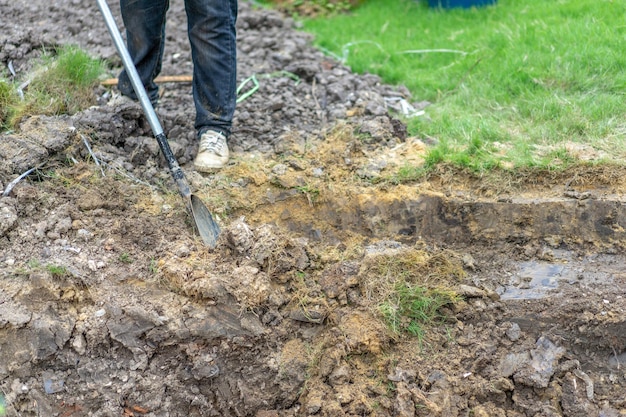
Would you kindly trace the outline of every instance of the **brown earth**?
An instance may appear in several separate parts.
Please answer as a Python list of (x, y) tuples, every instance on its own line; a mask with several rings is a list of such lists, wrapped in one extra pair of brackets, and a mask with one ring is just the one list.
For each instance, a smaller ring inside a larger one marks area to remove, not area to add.
[[(198, 237), (138, 107), (107, 105), (112, 90), (99, 86), (94, 107), (72, 116), (34, 116), (0, 137), (0, 189), (7, 191), (0, 201), (0, 386), (9, 416), (344, 416), (626, 416), (626, 351), (625, 168), (620, 166), (578, 167), (563, 172), (467, 173), (444, 166), (419, 181), (398, 184), (392, 180), (406, 164), (420, 165), (427, 145), (419, 138), (407, 137), (388, 98), (410, 99), (401, 87), (384, 86), (372, 75), (358, 76), (305, 45), (310, 37), (295, 30), (289, 18), (242, 3), (239, 24), (239, 79), (260, 73), (261, 88), (238, 107), (232, 143), (233, 163), (215, 175), (199, 175), (187, 166), (195, 151), (188, 84), (166, 84), (158, 113), (195, 193), (203, 199), (223, 229), (217, 247), (211, 251)], [(0, 39), (0, 59), (20, 74), (31, 68), (43, 46), (75, 42), (118, 65), (94, 3), (77, 0), (65, 4), (0, 0), (5, 32)], [(393, 305), (392, 290), (399, 281), (460, 295), (461, 299), (440, 309), (442, 318), (427, 326), (421, 338), (392, 331), (382, 318), (380, 306)], [(174, 0), (169, 16), (165, 74), (189, 72), (182, 5)], [(36, 169), (18, 183), (11, 182), (32, 167)], [(287, 67), (290, 74), (274, 74)]]

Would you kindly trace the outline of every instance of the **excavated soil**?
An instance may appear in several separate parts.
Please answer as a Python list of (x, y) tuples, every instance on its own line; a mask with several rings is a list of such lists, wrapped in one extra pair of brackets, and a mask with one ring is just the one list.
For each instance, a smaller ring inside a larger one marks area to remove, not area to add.
[[(0, 139), (0, 326), (0, 395), (7, 416), (507, 416), (626, 416), (626, 342), (625, 169), (619, 166), (579, 167), (563, 172), (524, 172), (477, 175), (443, 167), (416, 182), (400, 184), (393, 181), (407, 164), (420, 165), (430, 138), (408, 137), (397, 111), (410, 104), (417, 110), (426, 107), (401, 87), (385, 86), (376, 76), (356, 74), (311, 47), (311, 37), (299, 31), (292, 20), (242, 1), (238, 23), (239, 81), (252, 94), (240, 102), (235, 116), (231, 164), (213, 176), (196, 174), (188, 165), (196, 151), (190, 83), (164, 83), (158, 112), (165, 131), (195, 193), (205, 202), (222, 229), (216, 249), (207, 248), (198, 236), (138, 105), (108, 105), (114, 88), (98, 86), (93, 107), (71, 116), (32, 116)], [(43, 50), (74, 43), (112, 63), (112, 78), (121, 65), (94, 1), (1, 0), (0, 60), (5, 72), (25, 79)], [(418, 337), (393, 331), (382, 321), (381, 304), (393, 305), (390, 291), (399, 280), (456, 293), (461, 299), (440, 309), (442, 315)], [(181, 0), (174, 0), (169, 15), (163, 75), (191, 74), (184, 9)], [(571, 147), (573, 157), (594, 158), (583, 148)]]

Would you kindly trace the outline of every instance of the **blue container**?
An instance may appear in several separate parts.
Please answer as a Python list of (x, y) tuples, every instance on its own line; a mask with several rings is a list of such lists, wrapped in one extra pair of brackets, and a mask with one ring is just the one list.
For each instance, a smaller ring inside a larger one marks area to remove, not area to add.
[(463, 8), (478, 7), (495, 4), (497, 0), (428, 0), (429, 7), (434, 8), (456, 8), (461, 7)]

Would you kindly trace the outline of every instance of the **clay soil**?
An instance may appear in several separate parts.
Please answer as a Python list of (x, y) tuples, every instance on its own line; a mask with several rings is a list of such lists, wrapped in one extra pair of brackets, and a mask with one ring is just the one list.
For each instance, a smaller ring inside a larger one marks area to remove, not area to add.
[[(108, 103), (116, 88), (102, 85), (94, 89), (94, 106), (73, 115), (28, 117), (17, 129), (0, 135), (0, 315), (0, 393), (8, 416), (509, 416), (626, 416), (626, 309), (624, 168), (619, 166), (582, 166), (564, 171), (473, 174), (444, 166), (415, 182), (397, 182), (403, 167), (422, 163), (426, 146), (437, 138), (409, 137), (397, 111), (400, 102), (426, 106), (400, 86), (386, 86), (376, 76), (356, 74), (312, 48), (310, 36), (300, 32), (290, 18), (241, 2), (238, 24), (238, 80), (250, 95), (238, 104), (230, 146), (233, 154), (229, 166), (212, 176), (195, 173), (189, 164), (197, 149), (193, 129), (194, 113), (189, 82), (163, 83), (158, 115), (192, 189), (207, 205), (223, 231), (214, 250), (201, 243), (139, 106)], [(42, 50), (73, 43), (110, 62), (113, 78), (121, 65), (94, 1), (0, 0), (0, 57), (5, 73), (27, 78)], [(399, 281), (457, 295), (456, 301), (441, 308), (439, 317), (415, 334), (391, 329), (381, 313), (398, 306), (394, 292)], [(191, 75), (184, 8), (180, 0), (173, 0), (169, 14), (163, 75)], [(587, 149), (571, 146), (572, 157), (594, 158)], [(119, 23), (117, 4), (110, 4)]]

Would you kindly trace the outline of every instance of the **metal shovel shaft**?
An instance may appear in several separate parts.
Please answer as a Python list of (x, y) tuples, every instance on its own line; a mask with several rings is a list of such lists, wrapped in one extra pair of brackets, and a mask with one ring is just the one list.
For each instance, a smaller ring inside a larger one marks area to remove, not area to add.
[(196, 228), (205, 244), (214, 249), (220, 231), (219, 227), (206, 207), (199, 198), (191, 194), (189, 187), (183, 172), (173, 154), (158, 118), (124, 42), (106, 0), (97, 0), (98, 5), (130, 80), (155, 137), (166, 160), (172, 176), (176, 183), (179, 191), (185, 202), (194, 220)]

